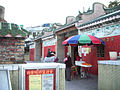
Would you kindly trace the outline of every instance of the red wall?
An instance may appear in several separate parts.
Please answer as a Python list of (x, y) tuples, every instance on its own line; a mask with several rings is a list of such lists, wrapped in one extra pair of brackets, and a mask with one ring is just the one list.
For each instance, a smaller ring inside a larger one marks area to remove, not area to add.
[(104, 38), (106, 43), (106, 47), (107, 51), (116, 51), (118, 54), (120, 51), (120, 35), (116, 36), (114, 36), (106, 38)]
[[(105, 41), (105, 57), (97, 57), (96, 53), (97, 49), (95, 45), (88, 46), (87, 47), (91, 47), (91, 53), (90, 53), (85, 56), (81, 55), (83, 56), (82, 59), (88, 63), (92, 64), (93, 67), (91, 69), (91, 73), (97, 75), (98, 75), (98, 60), (110, 60), (109, 53), (109, 51), (116, 51), (118, 54), (120, 51), (120, 35), (117, 36), (107, 37), (101, 39)], [(84, 46), (82, 47), (86, 47), (86, 46)]]
[(46, 57), (48, 52), (48, 48), (50, 48), (51, 51), (55, 51), (56, 53), (55, 46), (57, 45), (51, 45), (53, 46), (48, 46), (44, 47), (44, 57)]
[(35, 59), (35, 48), (31, 48), (30, 51), (30, 61), (34, 61)]

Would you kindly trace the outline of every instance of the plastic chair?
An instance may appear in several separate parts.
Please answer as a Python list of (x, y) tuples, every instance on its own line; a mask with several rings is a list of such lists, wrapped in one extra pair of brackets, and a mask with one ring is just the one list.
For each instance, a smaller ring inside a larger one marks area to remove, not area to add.
[(78, 76), (77, 67), (76, 66), (72, 66), (71, 69), (71, 76), (72, 80), (76, 78), (77, 80)]

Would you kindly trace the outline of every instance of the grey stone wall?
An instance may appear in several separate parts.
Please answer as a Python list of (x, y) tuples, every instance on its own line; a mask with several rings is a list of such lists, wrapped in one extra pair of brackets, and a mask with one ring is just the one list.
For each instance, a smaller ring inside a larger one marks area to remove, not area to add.
[(40, 61), (41, 59), (41, 43), (39, 41), (35, 43), (35, 61)]
[(98, 90), (120, 90), (120, 66), (118, 65), (113, 65), (99, 64), (98, 67)]
[(64, 42), (64, 37), (62, 37), (58, 36), (57, 39), (57, 53), (58, 51), (57, 55), (59, 58), (59, 62), (63, 62), (65, 52), (64, 51), (64, 45), (62, 45), (63, 40)]
[(60, 78), (59, 76), (59, 90), (65, 90), (65, 69), (60, 69), (59, 74)]
[(19, 90), (19, 71), (17, 70), (12, 70), (8, 73), (10, 73), (10, 78), (11, 82), (12, 90)]

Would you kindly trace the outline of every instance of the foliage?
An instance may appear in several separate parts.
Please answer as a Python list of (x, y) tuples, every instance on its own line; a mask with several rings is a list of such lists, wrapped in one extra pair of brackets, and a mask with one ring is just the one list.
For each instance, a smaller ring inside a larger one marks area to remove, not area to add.
[(120, 2), (117, 0), (113, 1), (114, 2), (110, 1), (108, 7), (111, 8), (117, 7), (120, 6)]

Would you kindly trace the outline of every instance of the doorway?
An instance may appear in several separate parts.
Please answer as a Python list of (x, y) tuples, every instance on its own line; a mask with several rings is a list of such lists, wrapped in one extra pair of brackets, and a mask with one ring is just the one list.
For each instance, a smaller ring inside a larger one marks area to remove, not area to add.
[(73, 57), (72, 60), (74, 61), (72, 62), (75, 66), (76, 57), (76, 53), (78, 53), (78, 46), (72, 46), (72, 50), (73, 49), (71, 53)]

